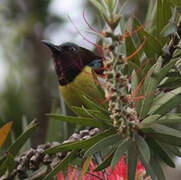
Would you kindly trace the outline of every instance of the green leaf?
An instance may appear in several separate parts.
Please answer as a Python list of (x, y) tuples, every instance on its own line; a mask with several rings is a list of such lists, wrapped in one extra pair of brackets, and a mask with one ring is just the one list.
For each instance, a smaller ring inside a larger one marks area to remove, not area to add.
[(160, 73), (156, 75), (158, 76), (158, 80), (159, 82), (163, 80), (168, 73), (174, 66), (178, 59), (172, 59), (170, 62), (160, 69)]
[(133, 143), (131, 148), (129, 148), (127, 158), (128, 158), (127, 165), (127, 169), (128, 167), (127, 172), (128, 170), (127, 174), (128, 178), (127, 176), (127, 180), (131, 180), (135, 179), (137, 164), (137, 162), (136, 149), (134, 144)]
[(8, 153), (6, 156), (6, 157), (2, 163), (0, 167), (0, 176), (1, 176), (8, 170), (9, 175), (15, 167), (16, 165), (16, 164), (12, 155), (13, 154)]
[[(160, 54), (161, 56), (162, 49), (160, 44), (158, 40), (153, 36), (147, 32), (143, 29), (142, 29), (138, 31), (138, 35), (142, 43), (145, 39), (146, 37), (146, 41), (143, 47), (143, 49), (148, 58), (155, 58), (155, 54), (157, 54), (157, 58)], [(141, 25), (139, 21), (135, 18), (134, 17), (134, 22), (136, 26), (136, 28), (142, 27), (141, 26)]]
[(82, 108), (87, 114), (88, 115), (97, 122), (100, 122), (101, 123), (101, 127), (98, 128), (102, 129), (106, 129), (110, 127), (113, 127), (112, 122), (108, 121), (107, 121), (104, 119), (97, 116), (96, 115), (95, 113), (87, 110), (86, 108), (82, 107)]
[(105, 9), (101, 3), (100, 4), (98, 0), (90, 0), (91, 3), (103, 14), (105, 15), (103, 16), (106, 16)]
[(89, 165), (92, 159), (91, 155), (90, 157), (89, 157), (86, 159), (80, 172), (80, 174), (78, 178), (78, 180), (81, 180), (84, 175), (87, 171), (89, 167)]
[[(144, 89), (144, 97), (141, 101), (141, 106), (139, 112), (139, 116), (142, 120), (145, 116), (147, 116), (149, 109), (150, 111), (150, 106), (152, 105), (153, 101), (154, 98), (156, 93), (158, 82), (157, 78), (154, 76), (156, 73), (156, 76), (159, 72), (161, 68), (162, 59), (160, 58), (156, 61), (158, 62), (154, 65), (152, 67), (148, 72), (145, 78), (144, 85), (143, 83)], [(157, 114), (159, 114), (158, 112)]]
[(166, 93), (164, 93), (157, 98), (152, 105), (150, 109), (149, 114), (159, 114), (163, 115), (167, 113), (175, 107), (180, 104), (181, 104), (181, 87), (177, 88), (173, 90)]
[(175, 146), (163, 143), (160, 142), (160, 143), (163, 148), (169, 150), (167, 151), (173, 154), (176, 156), (181, 157), (181, 153), (179, 149), (180, 148), (178, 148)]
[(136, 144), (140, 153), (146, 162), (149, 163), (150, 159), (150, 151), (149, 147), (147, 143), (144, 139), (144, 138), (140, 136), (137, 134), (135, 134), (135, 136)]
[[(136, 74), (139, 78), (140, 79), (141, 79), (143, 75), (141, 71), (139, 69), (141, 68), (139, 67), (143, 65), (138, 65), (133, 62), (134, 61), (129, 60), (127, 63), (126, 67), (125, 68), (126, 71), (124, 72), (130, 76), (131, 75), (134, 77)], [(136, 73), (135, 75), (133, 72), (133, 71), (138, 71), (134, 73)], [(131, 79), (132, 81), (132, 76)]]
[(9, 148), (8, 151), (10, 153), (14, 156), (17, 155), (17, 154), (21, 148), (25, 143), (28, 139), (33, 133), (37, 126), (37, 124), (35, 120), (31, 122), (25, 130), (16, 140)]
[(171, 125), (176, 124), (180, 124), (181, 122), (181, 113), (167, 113), (167, 114), (158, 120), (155, 122), (159, 124)]
[(0, 167), (1, 165), (6, 158), (6, 154), (5, 154), (1, 156), (0, 157)]
[(166, 149), (163, 148), (165, 147), (162, 147), (161, 143), (157, 141), (152, 138), (152, 140), (150, 137), (149, 142), (150, 146), (153, 150), (157, 157), (160, 159), (169, 166), (173, 168), (175, 168), (175, 164), (170, 156), (170, 155)]
[(156, 134), (151, 134), (150, 137), (154, 138), (161, 142), (167, 143), (167, 144), (176, 146), (181, 147), (181, 138), (176, 138), (178, 137), (175, 138), (174, 136), (174, 142), (173, 140), (173, 136), (168, 135)]
[(112, 12), (113, 6), (113, 0), (103, 0), (106, 2), (106, 6), (107, 6), (110, 12)]
[(162, 116), (160, 115), (151, 115), (142, 120), (140, 126), (142, 126), (144, 124), (149, 124), (155, 122), (155, 121), (158, 122), (158, 119)]
[[(131, 36), (129, 36), (125, 39), (126, 47), (126, 52), (127, 56), (128, 56), (134, 53), (134, 51), (135, 53), (137, 49), (136, 49), (132, 39)], [(134, 62), (136, 65), (140, 65), (139, 58), (138, 54), (137, 54), (128, 61), (130, 61)]]
[(114, 154), (114, 150), (113, 153), (112, 153), (99, 165), (94, 169), (95, 172), (100, 171), (108, 167), (110, 164), (112, 160)]
[[(142, 91), (143, 89), (141, 85), (139, 88), (139, 84), (141, 81), (141, 79), (140, 79), (138, 74), (134, 74), (137, 72), (133, 71), (132, 73), (131, 84), (131, 94), (133, 97), (134, 98), (138, 97), (142, 95)], [(135, 108), (137, 113), (139, 112), (141, 104), (141, 102), (142, 101), (138, 100), (139, 101), (135, 100), (135, 106), (136, 104)]]
[(177, 27), (176, 23), (167, 23), (169, 24), (165, 25), (161, 32), (161, 35), (165, 37), (169, 36), (170, 35), (175, 32), (177, 32)]
[(122, 140), (122, 137), (118, 134), (113, 134), (115, 135), (111, 135), (101, 140), (95, 144), (89, 149), (86, 151), (84, 155), (85, 157), (88, 156), (95, 154), (95, 153), (105, 149), (106, 148), (107, 148), (112, 145), (116, 144), (117, 142)]
[(150, 135), (153, 137), (162, 142), (173, 145), (181, 147), (181, 132), (173, 128), (168, 127), (164, 125), (158, 124), (152, 124), (151, 127), (154, 132)]
[(160, 164), (159, 160), (156, 158), (151, 158), (150, 165), (151, 163), (152, 168), (156, 175), (158, 180), (166, 180), (165, 176)]
[(86, 126), (97, 127), (102, 127), (102, 125), (100, 121), (96, 121), (92, 118), (84, 117), (68, 116), (66, 116), (58, 114), (48, 114), (49, 117), (56, 120), (64, 121), (70, 123), (82, 125)]
[(176, 114), (178, 113), (167, 113), (166, 115), (161, 117), (161, 115), (151, 115), (146, 118), (140, 122), (142, 123), (139, 124), (139, 127), (140, 129), (145, 128), (149, 128), (147, 127), (151, 126), (151, 124), (155, 123), (159, 124), (168, 125), (180, 124), (181, 122), (181, 115), (180, 113)]
[[(113, 14), (115, 14), (119, 8), (119, 0), (115, 0), (113, 6)], [(123, 6), (123, 5), (122, 4), (122, 6)]]
[(77, 151), (73, 151), (66, 157), (54, 168), (43, 178), (43, 180), (47, 180), (59, 173), (61, 169), (62, 170), (65, 169), (72, 160), (76, 157)]
[(181, 7), (181, 1), (179, 0), (168, 0), (169, 2), (176, 6), (177, 6)]
[[(100, 112), (102, 111), (96, 110), (86, 109), (86, 112), (87, 110), (90, 114), (94, 114), (94, 116), (98, 118), (105, 119), (105, 121), (109, 121), (112, 122), (112, 121), (109, 116), (104, 113)], [(86, 113), (84, 109), (80, 107), (72, 106), (71, 108), (75, 114), (76, 114), (81, 117), (88, 117), (87, 111)]]
[(181, 78), (179, 77), (167, 77), (164, 81), (164, 82), (159, 85), (158, 88), (162, 90), (165, 89), (166, 90), (171, 89), (175, 89), (179, 87), (181, 87)]
[(110, 115), (108, 111), (106, 110), (108, 109), (104, 109), (103, 106), (101, 106), (96, 103), (92, 101), (88, 98), (86, 96), (82, 96), (81, 99), (81, 100), (86, 107), (86, 108), (94, 110), (100, 110), (101, 112), (107, 114), (105, 115)]
[(146, 161), (145, 160), (142, 156), (143, 155), (139, 154), (139, 158), (142, 164), (145, 168), (148, 175), (149, 174), (151, 176), (152, 180), (158, 180), (156, 174), (153, 169), (150, 163), (149, 161), (149, 163)]
[(149, 31), (147, 32), (152, 32), (154, 27), (156, 23), (156, 17), (157, 5), (156, 0), (151, 0), (153, 1), (148, 1), (148, 3), (149, 3), (147, 12), (145, 22), (150, 22), (146, 24), (145, 29)]
[(122, 141), (121, 142), (117, 148), (114, 154), (113, 158), (111, 162), (111, 170), (112, 172), (114, 168), (120, 160), (122, 156), (126, 153), (131, 146), (133, 142), (132, 143), (131, 139), (128, 138)]
[(156, 16), (157, 23), (156, 28), (157, 26), (157, 34), (160, 35), (160, 33), (165, 25), (169, 22), (169, 20), (171, 17), (171, 8), (170, 3), (166, 0), (165, 1), (161, 0), (157, 0), (157, 18)]
[(75, 141), (77, 142), (68, 143), (60, 145), (47, 149), (45, 152), (50, 154), (54, 154), (54, 153), (67, 151), (79, 149), (87, 149), (99, 141), (106, 137), (111, 135), (112, 134), (116, 132), (113, 130), (108, 130), (104, 132), (90, 138), (85, 140), (77, 141), (79, 142)]
[[(95, 83), (94, 83), (98, 90), (101, 97), (101, 99), (105, 99), (105, 92), (103, 87), (98, 83), (96, 83), (96, 82), (100, 81), (99, 77), (95, 76), (93, 76), (94, 80)], [(104, 105), (104, 107), (106, 107), (108, 106), (108, 102), (107, 101)], [(91, 72), (94, 73), (96, 72)], [(106, 108), (106, 109), (107, 109), (108, 108)]]
[(9, 173), (11, 173), (14, 168), (15, 168), (16, 164), (13, 157), (11, 153), (8, 153), (6, 156), (6, 157), (2, 163), (0, 167), (0, 176), (1, 176), (8, 170)]
[(157, 0), (157, 16), (156, 21), (157, 19), (157, 26), (156, 24), (157, 30), (158, 35), (161, 31), (163, 22), (163, 12), (162, 3), (163, 5), (162, 0)]
[(181, 138), (181, 132), (173, 128), (165, 126), (166, 125), (156, 124), (152, 124), (151, 127), (154, 131), (155, 132), (159, 134), (169, 135), (175, 137)]

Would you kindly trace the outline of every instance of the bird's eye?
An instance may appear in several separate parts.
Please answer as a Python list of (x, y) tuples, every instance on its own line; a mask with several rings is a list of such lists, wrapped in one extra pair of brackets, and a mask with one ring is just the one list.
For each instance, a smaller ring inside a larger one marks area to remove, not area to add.
[(75, 47), (70, 47), (69, 50), (73, 52), (77, 51), (77, 48)]

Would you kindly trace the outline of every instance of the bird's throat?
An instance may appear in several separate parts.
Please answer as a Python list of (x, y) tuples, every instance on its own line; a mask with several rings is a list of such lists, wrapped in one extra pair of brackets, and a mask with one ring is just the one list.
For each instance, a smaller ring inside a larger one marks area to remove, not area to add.
[(74, 81), (75, 78), (81, 73), (82, 69), (78, 67), (76, 67), (76, 65), (71, 63), (67, 64), (63, 62), (63, 63), (59, 61), (54, 60), (56, 61), (54, 61), (56, 73), (58, 78), (59, 84), (62, 86), (64, 86)]

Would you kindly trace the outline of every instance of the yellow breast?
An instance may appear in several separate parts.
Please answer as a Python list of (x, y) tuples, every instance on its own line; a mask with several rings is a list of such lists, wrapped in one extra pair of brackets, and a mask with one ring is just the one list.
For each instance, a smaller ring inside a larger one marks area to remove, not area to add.
[(80, 74), (70, 83), (64, 86), (60, 86), (59, 84), (59, 90), (64, 99), (65, 103), (69, 106), (82, 106), (83, 104), (80, 97), (83, 95), (85, 95), (89, 97), (91, 97), (91, 99), (97, 101), (105, 99), (98, 89), (95, 83), (94, 78), (92, 74), (92, 71), (90, 67), (86, 66)]

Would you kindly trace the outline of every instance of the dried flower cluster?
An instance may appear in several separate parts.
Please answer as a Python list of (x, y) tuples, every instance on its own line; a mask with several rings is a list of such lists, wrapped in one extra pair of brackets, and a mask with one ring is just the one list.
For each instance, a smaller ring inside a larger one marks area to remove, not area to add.
[[(40, 171), (40, 168), (43, 164), (47, 168), (43, 169), (42, 174), (46, 174), (50, 169), (54, 167), (64, 159), (68, 154), (68, 152), (57, 153), (55, 156), (51, 156), (51, 155), (45, 153), (45, 150), (49, 148), (51, 148), (55, 146), (60, 145), (60, 143), (56, 142), (51, 142), (53, 143), (41, 144), (43, 145), (38, 145), (37, 148), (32, 148), (25, 152), (15, 159), (16, 165), (16, 169), (14, 169), (12, 173), (9, 177), (3, 176), (1, 180), (10, 180), (16, 177), (18, 177), (20, 179), (24, 179), (28, 178), (28, 171), (35, 171), (39, 169)], [(97, 128), (93, 128), (95, 129), (87, 130), (82, 130), (78, 133), (73, 133), (72, 136), (70, 136), (68, 140), (63, 141), (61, 144), (62, 144), (78, 141), (88, 139), (93, 136), (99, 133), (101, 131)], [(41, 175), (41, 172), (39, 175), (39, 172), (37, 176)]]

